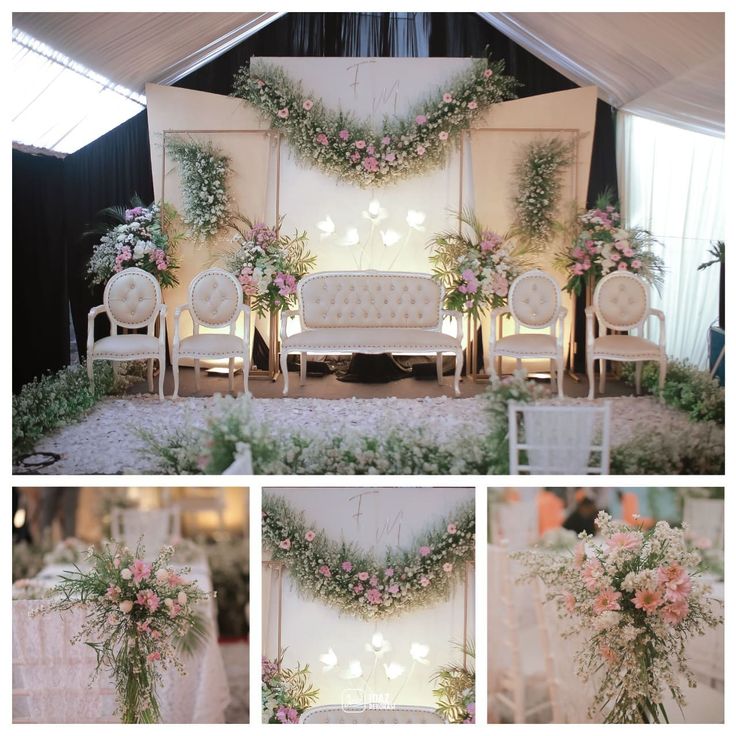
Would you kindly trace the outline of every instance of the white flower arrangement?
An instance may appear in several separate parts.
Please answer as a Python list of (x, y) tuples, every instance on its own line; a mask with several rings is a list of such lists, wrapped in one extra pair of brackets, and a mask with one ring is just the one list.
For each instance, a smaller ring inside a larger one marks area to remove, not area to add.
[(553, 237), (555, 229), (555, 212), (558, 205), (561, 187), (560, 176), (564, 168), (570, 164), (572, 149), (571, 145), (556, 137), (548, 140), (534, 141), (526, 147), (515, 171), (516, 194), (513, 201), (515, 213), (513, 230), (516, 235), (537, 247), (545, 244)]
[(470, 69), (417, 105), (406, 118), (386, 120), (381, 130), (375, 130), (369, 123), (356, 120), (346, 113), (327, 109), (322, 101), (307, 93), (279, 67), (262, 62), (242, 69), (235, 75), (233, 95), (255, 106), (274, 128), (283, 132), (291, 148), (305, 164), (315, 166), (340, 179), (366, 188), (384, 186), (422, 173), (442, 164), (452, 146), (473, 121), (493, 104), (513, 97), (517, 82), (510, 76), (503, 74), (504, 63), (476, 60)]
[(167, 142), (167, 151), (179, 165), (181, 186), (184, 203), (184, 222), (192, 236), (198, 240), (206, 241), (214, 237), (228, 222), (230, 215), (230, 201), (227, 182), (230, 171), (229, 157), (225, 155), (210, 142), (201, 142), (174, 137)]
[(262, 525), (263, 543), (275, 560), (283, 560), (302, 594), (336, 608), (343, 612), (368, 620), (383, 619), (447, 599), (456, 581), (462, 576), (466, 563), (475, 560), (475, 516), (473, 503), (460, 506), (449, 519), (429, 529), (405, 549), (389, 549), (384, 559), (378, 559), (349, 543), (332, 541), (317, 525), (308, 525), (301, 514), (293, 509), (284, 498), (266, 495), (263, 501)]
[(681, 708), (686, 704), (679, 682), (683, 675), (691, 688), (697, 684), (688, 666), (684, 645), (690, 638), (703, 634), (706, 628), (722, 624), (722, 617), (714, 612), (709, 588), (699, 577), (700, 556), (688, 547), (685, 528), (671, 528), (667, 522), (659, 521), (652, 530), (615, 521), (602, 510), (595, 521), (601, 538), (582, 534), (573, 552), (557, 554), (539, 550), (515, 554), (527, 568), (526, 579), (538, 577), (548, 586), (548, 600), (556, 603), (559, 616), (569, 624), (569, 634), (582, 633), (585, 639), (576, 656), (577, 673), (583, 681), (595, 680), (596, 692), (589, 710), (591, 717), (602, 716), (607, 723), (669, 722), (662, 700), (666, 691)]

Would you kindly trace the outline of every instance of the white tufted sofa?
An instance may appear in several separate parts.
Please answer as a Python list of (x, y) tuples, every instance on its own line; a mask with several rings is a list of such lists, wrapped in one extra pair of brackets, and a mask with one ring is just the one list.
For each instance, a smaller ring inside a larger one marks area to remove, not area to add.
[[(107, 283), (104, 292), (102, 305), (93, 308), (88, 314), (87, 366), (90, 385), (94, 385), (93, 366), (94, 360), (126, 361), (144, 359), (148, 361), (148, 389), (153, 392), (153, 360), (159, 360), (159, 398), (163, 400), (163, 385), (165, 372), (166, 308), (162, 301), (159, 284), (153, 275), (139, 268), (128, 268), (114, 275)], [(94, 319), (105, 312), (110, 322), (110, 336), (94, 341)], [(136, 330), (146, 328), (146, 333), (117, 334), (119, 328)], [(157, 320), (160, 326), (159, 335), (155, 336), (155, 327)]]
[[(665, 315), (659, 310), (650, 308), (649, 287), (641, 277), (625, 271), (617, 271), (607, 275), (597, 284), (593, 298), (593, 304), (586, 308), (586, 355), (589, 384), (589, 398), (594, 398), (594, 361), (600, 359), (600, 393), (605, 392), (606, 360), (619, 361), (636, 362), (636, 393), (640, 392), (642, 362), (651, 360), (659, 362), (659, 392), (663, 390), (667, 366), (665, 339)], [(652, 315), (660, 321), (659, 342), (655, 343), (647, 339), (647, 322)], [(594, 335), (594, 317), (599, 321), (599, 338)], [(630, 334), (606, 334), (607, 329), (617, 332), (627, 332)]]
[[(521, 359), (550, 359), (552, 381), (556, 379), (559, 397), (563, 397), (563, 363), (564, 319), (568, 311), (561, 305), (561, 294), (559, 286), (552, 276), (539, 269), (533, 269), (522, 274), (513, 281), (509, 292), (508, 305), (493, 310), (491, 314), (490, 357), (490, 373), (493, 378), (496, 374), (495, 357), (500, 356), (515, 357), (519, 366)], [(514, 320), (516, 333), (497, 339), (496, 323), (499, 316), (510, 313)], [(550, 329), (550, 333), (520, 333), (520, 326), (536, 330)]]
[[(461, 313), (442, 308), (443, 288), (427, 274), (392, 272), (357, 271), (353, 272), (327, 272), (312, 274), (299, 281), (297, 289), (299, 309), (283, 311), (281, 321), (281, 369), (284, 376), (284, 394), (288, 393), (287, 355), (298, 352), (301, 356), (301, 383), (306, 378), (306, 354), (394, 353), (405, 354), (434, 354), (437, 360), (438, 382), (442, 382), (442, 355), (449, 352), (455, 355), (454, 391), (459, 395), (459, 381), (463, 363)], [(442, 332), (442, 323), (445, 316), (452, 316), (457, 322), (457, 335), (452, 336)], [(287, 336), (288, 319), (296, 316), (300, 319), (301, 331)]]
[[(219, 268), (213, 268), (198, 274), (189, 285), (187, 304), (177, 307), (175, 311), (172, 359), (175, 385), (174, 398), (178, 397), (179, 383), (179, 365), (182, 358), (193, 359), (195, 368), (195, 388), (199, 390), (200, 359), (228, 359), (229, 391), (233, 391), (235, 358), (242, 359), (244, 392), (248, 392), (250, 315), (250, 308), (243, 304), (243, 294), (241, 285), (231, 273)], [(193, 335), (180, 339), (180, 318), (184, 311), (189, 312), (193, 325)], [(235, 334), (237, 320), (242, 312), (244, 316), (244, 333), (242, 338)], [(228, 329), (228, 333), (200, 333), (200, 327)]]
[(432, 708), (424, 706), (394, 705), (389, 709), (371, 708), (367, 706), (364, 710), (354, 709), (340, 705), (324, 705), (307, 709), (300, 717), (299, 723), (310, 724), (404, 724), (442, 724), (446, 721)]

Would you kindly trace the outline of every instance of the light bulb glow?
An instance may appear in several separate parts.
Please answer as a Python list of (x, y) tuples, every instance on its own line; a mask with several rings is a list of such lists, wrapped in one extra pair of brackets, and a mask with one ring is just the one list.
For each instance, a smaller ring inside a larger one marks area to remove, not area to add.
[(330, 647), (327, 653), (323, 654), (319, 657), (320, 661), (323, 665), (323, 671), (327, 672), (333, 669), (337, 665), (338, 659), (332, 647)]
[(388, 664), (384, 664), (384, 669), (387, 679), (393, 680), (399, 677), (404, 673), (405, 669), (402, 665), (396, 662), (392, 662)]
[(395, 231), (391, 229), (385, 231), (381, 231), (381, 235), (384, 247), (391, 247), (395, 245), (399, 242), (401, 238), (400, 234)]
[(363, 217), (369, 220), (374, 224), (375, 224), (387, 218), (388, 214), (386, 209), (382, 207), (377, 199), (374, 199), (369, 202), (367, 209), (362, 212)]
[(429, 646), (418, 642), (412, 642), (410, 649), (410, 655), (415, 661), (421, 664), (429, 664), (429, 660), (427, 658), (429, 651)]
[(383, 636), (381, 632), (375, 632), (372, 636), (370, 642), (366, 643), (365, 647), (366, 651), (377, 656), (381, 656), (391, 650), (391, 644)]
[(327, 238), (334, 234), (335, 230), (335, 225), (333, 221), (329, 215), (326, 215), (325, 219), (317, 223), (317, 228), (320, 232), (321, 239)]
[(347, 230), (340, 244), (347, 247), (351, 247), (357, 245), (360, 241), (360, 237), (357, 228), (353, 227), (347, 228)]
[(426, 217), (426, 213), (419, 211), (410, 209), (407, 213), (406, 220), (407, 224), (412, 228), (418, 231), (425, 231), (424, 224)]
[(348, 667), (344, 675), (343, 674), (344, 679), (357, 679), (362, 677), (363, 673), (362, 666), (359, 660), (353, 660), (349, 662)]

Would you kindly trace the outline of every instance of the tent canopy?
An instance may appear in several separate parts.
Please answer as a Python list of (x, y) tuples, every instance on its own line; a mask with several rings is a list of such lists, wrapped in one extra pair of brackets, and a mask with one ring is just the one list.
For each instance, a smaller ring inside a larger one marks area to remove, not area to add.
[[(41, 13), (13, 13), (13, 137), (16, 142), (71, 153), (139, 111), (145, 106), (145, 83), (171, 84), (223, 53), (279, 17), (283, 13)], [(597, 85), (600, 97), (615, 107), (692, 130), (722, 136), (724, 129), (725, 46), (724, 13), (482, 13), (478, 14), (524, 48), (579, 85)]]

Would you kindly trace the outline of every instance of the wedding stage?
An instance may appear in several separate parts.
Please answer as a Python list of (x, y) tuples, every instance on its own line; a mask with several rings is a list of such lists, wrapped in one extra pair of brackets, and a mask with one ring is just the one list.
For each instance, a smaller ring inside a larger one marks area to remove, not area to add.
[[(222, 413), (239, 404), (247, 413), (239, 419), (244, 433), (260, 431), (278, 443), (278, 455), (270, 466), (261, 465), (256, 446), (251, 449), (256, 467), (277, 474), (298, 473), (319, 474), (323, 470), (306, 460), (303, 466), (294, 466), (290, 445), (294, 436), (315, 445), (315, 456), (322, 444), (334, 440), (348, 445), (363, 438), (397, 436), (427, 456), (423, 474), (441, 474), (442, 470), (432, 456), (434, 447), (454, 456), (454, 466), (458, 474), (485, 474), (481, 459), (494, 425), (486, 409), (486, 399), (481, 395), (470, 398), (343, 398), (335, 400), (312, 398), (245, 399), (189, 398), (162, 402), (146, 393), (118, 398), (106, 398), (81, 421), (63, 428), (38, 442), (36, 453), (54, 453), (60, 459), (36, 472), (51, 474), (106, 474), (174, 472), (173, 467), (143, 451), (152, 445), (141, 436), (142, 430), (162, 445), (179, 434), (177, 442), (195, 465), (187, 472), (203, 472), (195, 467), (202, 445), (196, 433), (223, 422)], [(723, 430), (714, 425), (709, 435), (697, 435), (688, 417), (650, 397), (612, 397), (611, 448), (623, 447), (622, 453), (649, 455), (643, 437), (655, 448), (679, 441), (677, 452), (709, 454), (718, 461), (718, 443), (723, 444)], [(343, 473), (370, 472), (370, 458), (365, 466), (345, 461)], [(588, 406), (588, 399), (568, 399), (565, 405)], [(390, 473), (408, 472), (399, 465), (385, 469)], [(643, 447), (626, 450), (637, 437)], [(677, 469), (678, 455), (667, 459)], [(597, 399), (593, 403), (598, 406), (605, 400)], [(653, 456), (644, 463), (658, 461)], [(645, 464), (641, 472), (651, 472)]]

